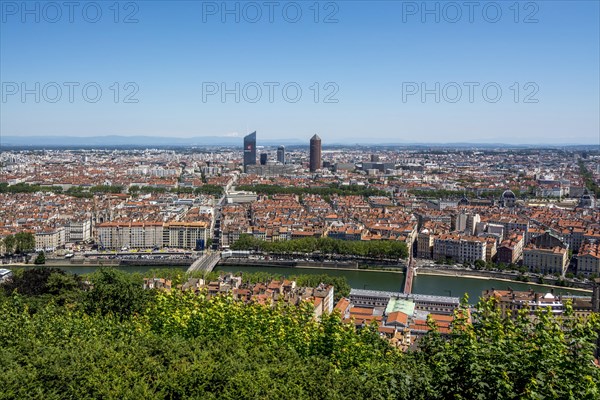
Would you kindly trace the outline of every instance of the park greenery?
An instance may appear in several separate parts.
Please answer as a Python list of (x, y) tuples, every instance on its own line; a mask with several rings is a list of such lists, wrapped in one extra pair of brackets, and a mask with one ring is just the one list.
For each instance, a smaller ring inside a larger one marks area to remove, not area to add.
[(1, 238), (0, 247), (4, 249), (4, 253), (9, 254), (21, 254), (30, 252), (35, 249), (35, 235), (30, 232), (20, 232), (13, 235), (8, 235), (3, 238)]
[(598, 399), (600, 395), (600, 369), (592, 363), (595, 340), (600, 329), (600, 321), (596, 313), (587, 320), (574, 317), (572, 308), (567, 304), (565, 317), (553, 317), (550, 312), (540, 311), (532, 320), (525, 310), (513, 319), (505, 318), (492, 300), (480, 302), (470, 315), (465, 301), (455, 314), (455, 320), (450, 335), (441, 335), (430, 320), (432, 331), (419, 342), (419, 346), (405, 353), (394, 348), (369, 325), (357, 331), (352, 324), (343, 324), (338, 312), (315, 320), (309, 302), (297, 307), (280, 305), (273, 307), (238, 302), (226, 295), (207, 298), (205, 293), (142, 290), (140, 277), (110, 269), (103, 269), (83, 279), (56, 269), (39, 268), (16, 272), (14, 279), (0, 286), (0, 366), (0, 399), (128, 398), (161, 399), (435, 399)]
[[(124, 192), (124, 187), (119, 185), (107, 185), (83, 186), (72, 186), (66, 190), (63, 190), (62, 186), (47, 186), (36, 184), (21, 183), (10, 185), (3, 181), (0, 185), (0, 193), (28, 193), (45, 192), (59, 194), (63, 194), (79, 198), (91, 198), (95, 195), (100, 194), (118, 194)], [(162, 187), (132, 185), (127, 191), (131, 194), (145, 194), (149, 193), (158, 194), (163, 193), (207, 195), (220, 196), (225, 192), (222, 186), (206, 184), (195, 188), (189, 187), (166, 188)]]
[[(484, 199), (499, 199), (505, 189), (499, 190), (489, 190), (477, 192), (469, 190), (465, 191), (440, 189), (431, 190), (417, 189), (412, 189), (408, 192), (419, 198), (452, 199), (459, 199), (465, 197), (469, 199), (477, 198)], [(521, 193), (518, 189), (513, 189), (514, 194), (518, 197), (521, 197)]]
[(298, 195), (311, 194), (324, 196), (339, 195), (381, 196), (389, 196), (389, 192), (381, 190), (358, 185), (335, 185), (337, 184), (321, 187), (304, 187), (284, 186), (265, 184), (258, 184), (256, 185), (243, 185), (235, 187), (237, 190), (246, 191), (252, 191), (261, 194), (271, 196), (277, 194), (291, 194)]
[(10, 194), (19, 193), (26, 193), (45, 192), (49, 192), (62, 193), (62, 187), (47, 186), (43, 186), (36, 184), (31, 184), (21, 183), (10, 185), (6, 182), (0, 182), (0, 193), (12, 193)]
[(18, 193), (27, 193), (46, 192), (58, 194), (65, 194), (73, 197), (90, 198), (95, 194), (117, 193), (121, 193), (124, 187), (117, 185), (107, 185), (81, 186), (71, 186), (65, 191), (62, 186), (51, 186), (35, 184), (20, 183), (12, 185), (8, 185), (8, 183), (4, 182), (0, 184), (0, 193), (9, 193), (13, 194)]
[(243, 234), (229, 247), (233, 250), (247, 250), (271, 253), (285, 254), (298, 253), (315, 253), (365, 257), (381, 259), (396, 259), (400, 258), (405, 259), (408, 255), (408, 250), (405, 242), (387, 240), (371, 241), (349, 241), (330, 238), (326, 237), (316, 238), (312, 237), (306, 238), (295, 239), (287, 241), (269, 242), (255, 238), (249, 234)]

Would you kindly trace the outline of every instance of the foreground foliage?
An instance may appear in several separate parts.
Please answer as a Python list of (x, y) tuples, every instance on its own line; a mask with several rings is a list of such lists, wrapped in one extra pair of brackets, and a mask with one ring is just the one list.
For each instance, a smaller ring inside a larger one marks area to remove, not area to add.
[(492, 300), (478, 303), (475, 324), (467, 323), (466, 313), (457, 313), (451, 340), (445, 340), (437, 333), (430, 334), (423, 342), (421, 348), (439, 392), (450, 394), (443, 398), (467, 399), (600, 399), (600, 369), (593, 364), (594, 342), (600, 332), (600, 321), (596, 313), (588, 322), (574, 317), (572, 307), (567, 303), (564, 317), (555, 317), (549, 312), (538, 312), (534, 318), (524, 309), (513, 319), (503, 318), (500, 310)]
[(593, 343), (600, 327), (597, 315), (587, 322), (572, 318), (558, 319), (541, 312), (533, 321), (523, 313), (514, 320), (504, 319), (491, 301), (480, 303), (470, 325), (467, 320), (468, 310), (459, 310), (451, 338), (446, 338), (434, 331), (422, 341), (421, 349), (405, 354), (390, 347), (373, 328), (367, 327), (358, 332), (351, 326), (342, 324), (338, 315), (326, 316), (319, 323), (313, 319), (311, 306), (307, 303), (299, 307), (244, 305), (225, 296), (208, 299), (191, 293), (137, 292), (127, 274), (109, 270), (89, 278), (93, 288), (81, 284), (81, 280), (57, 271), (39, 271), (21, 275), (18, 283), (0, 287), (0, 360), (0, 399), (83, 399), (87, 398), (144, 399), (216, 398), (233, 399), (600, 399), (600, 369), (592, 364)]

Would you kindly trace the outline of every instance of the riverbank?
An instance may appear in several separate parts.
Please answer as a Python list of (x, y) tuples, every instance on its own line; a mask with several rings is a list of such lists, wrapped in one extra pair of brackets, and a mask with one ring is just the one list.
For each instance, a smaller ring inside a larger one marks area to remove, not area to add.
[(489, 280), (518, 283), (523, 284), (561, 289), (567, 289), (572, 288), (579, 291), (592, 292), (591, 284), (580, 282), (566, 281), (574, 286), (564, 286), (556, 285), (551, 283), (525, 282), (514, 279), (519, 275), (493, 271), (479, 271), (455, 269), (432, 268), (426, 267), (420, 267), (417, 271), (417, 275), (443, 276), (447, 276), (485, 280)]
[(221, 259), (218, 265), (237, 265), (253, 267), (271, 267), (294, 268), (304, 268), (327, 269), (342, 269), (355, 270), (359, 269), (357, 262), (330, 262), (308, 261), (294, 261), (290, 260), (268, 259), (270, 260), (262, 259), (230, 258)]
[[(47, 259), (44, 266), (49, 267), (62, 267), (66, 268), (73, 267), (129, 267), (152, 266), (189, 266), (193, 263), (194, 259), (70, 259)], [(19, 266), (36, 266), (33, 264), (19, 264)]]
[(69, 273), (80, 275), (85, 275), (93, 273), (102, 268), (114, 268), (121, 271), (129, 273), (136, 273), (145, 274), (152, 270), (161, 269), (168, 269), (180, 271), (183, 275), (187, 270), (187, 266), (164, 265), (166, 264), (158, 265), (144, 265), (140, 266), (134, 265), (122, 266), (124, 265), (112, 266), (79, 265), (70, 264), (64, 265), (47, 265), (21, 264), (19, 265), (12, 264), (1, 267), (14, 270), (24, 270), (36, 268), (57, 268)]

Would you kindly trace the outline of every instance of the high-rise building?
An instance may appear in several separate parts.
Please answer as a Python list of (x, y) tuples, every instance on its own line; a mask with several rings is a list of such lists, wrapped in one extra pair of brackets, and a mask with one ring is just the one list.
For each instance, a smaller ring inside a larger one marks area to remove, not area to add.
[(285, 147), (283, 146), (279, 146), (277, 150), (277, 161), (282, 164), (285, 164)]
[(309, 166), (310, 168), (310, 172), (314, 172), (321, 169), (321, 153), (322, 149), (321, 140), (319, 136), (316, 133), (310, 140), (310, 162)]
[(251, 133), (244, 137), (244, 164), (243, 162), (245, 172), (248, 165), (256, 165), (256, 131)]
[(266, 153), (261, 153), (260, 156), (260, 165), (265, 165), (267, 164), (268, 154)]

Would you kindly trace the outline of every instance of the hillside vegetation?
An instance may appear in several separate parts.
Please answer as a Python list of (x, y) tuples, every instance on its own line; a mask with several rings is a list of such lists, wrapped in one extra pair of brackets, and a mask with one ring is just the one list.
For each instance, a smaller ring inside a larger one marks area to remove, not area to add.
[(370, 326), (357, 332), (352, 326), (342, 324), (337, 314), (326, 316), (319, 322), (313, 320), (311, 306), (271, 308), (259, 305), (244, 305), (226, 296), (208, 299), (202, 294), (144, 291), (136, 277), (107, 268), (89, 277), (93, 289), (78, 277), (50, 269), (27, 270), (0, 289), (0, 399), (183, 399), (187, 398), (226, 399), (600, 399), (600, 370), (591, 361), (600, 323), (597, 315), (586, 322), (574, 318), (556, 319), (542, 312), (534, 323), (523, 315), (515, 320), (504, 320), (491, 302), (480, 303), (472, 325), (458, 315), (451, 337), (446, 339), (434, 331), (423, 340), (419, 349), (404, 354), (391, 347)]

